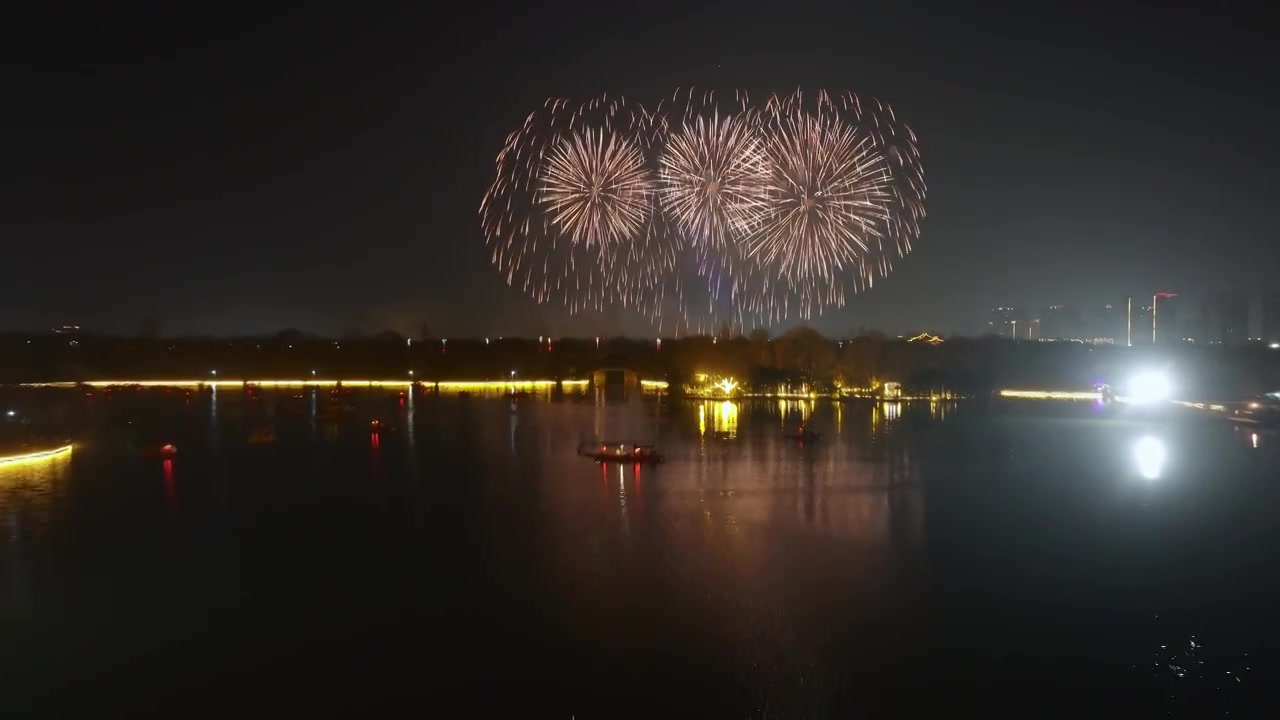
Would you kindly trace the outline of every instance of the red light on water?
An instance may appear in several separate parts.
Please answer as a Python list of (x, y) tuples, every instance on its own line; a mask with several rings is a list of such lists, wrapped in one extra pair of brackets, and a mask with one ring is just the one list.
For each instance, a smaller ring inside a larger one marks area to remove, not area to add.
[(173, 461), (170, 459), (165, 459), (162, 463), (164, 492), (168, 507), (171, 514), (176, 514), (176, 496), (173, 466)]

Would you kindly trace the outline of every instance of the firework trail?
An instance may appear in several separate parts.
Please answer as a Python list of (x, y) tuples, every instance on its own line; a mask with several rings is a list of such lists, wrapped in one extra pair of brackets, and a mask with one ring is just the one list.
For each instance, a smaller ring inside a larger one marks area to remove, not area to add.
[(495, 178), (481, 203), (480, 216), (493, 264), (504, 274), (508, 284), (523, 290), (540, 303), (560, 301), (572, 312), (618, 304), (647, 308), (653, 305), (654, 288), (674, 260), (674, 252), (664, 247), (665, 237), (652, 222), (658, 183), (650, 154), (652, 136), (649, 117), (641, 108), (628, 106), (625, 100), (602, 98), (575, 107), (560, 99), (548, 101), (542, 109), (529, 115), (522, 127), (510, 134), (495, 162)]
[(480, 210), (495, 265), (539, 302), (561, 301), (573, 311), (619, 303), (639, 308), (662, 327), (705, 332), (726, 323), (741, 329), (824, 313), (891, 272), (894, 259), (908, 254), (920, 231), (926, 191), (916, 138), (887, 104), (848, 93), (775, 95), (756, 105), (743, 93), (719, 101), (713, 93), (684, 89), (658, 104), (652, 112), (619, 100), (600, 99), (578, 107), (554, 100), (511, 135), (498, 159), (496, 178)]

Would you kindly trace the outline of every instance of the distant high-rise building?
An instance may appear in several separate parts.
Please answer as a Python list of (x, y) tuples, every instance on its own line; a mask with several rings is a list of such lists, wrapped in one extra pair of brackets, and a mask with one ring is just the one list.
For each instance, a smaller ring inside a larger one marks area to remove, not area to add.
[(1150, 297), (1144, 298), (1140, 296), (1131, 299), (1127, 331), (1132, 345), (1150, 345), (1152, 341), (1152, 310)]
[(1262, 296), (1261, 309), (1261, 326), (1263, 339), (1269, 343), (1280, 342), (1280, 293), (1266, 293)]
[(999, 307), (992, 309), (988, 325), (988, 332), (1004, 337), (1014, 338), (1019, 336), (1017, 328), (1020, 320), (1017, 310), (1012, 307)]
[(1159, 292), (1153, 295), (1150, 332), (1152, 343), (1166, 344), (1182, 341), (1183, 335), (1182, 329), (1181, 308), (1182, 304), (1177, 295), (1173, 293)]
[(1230, 345), (1244, 344), (1248, 339), (1250, 299), (1247, 295), (1236, 293), (1224, 293), (1212, 299), (1205, 309), (1205, 326), (1208, 341)]
[(1123, 343), (1125, 340), (1124, 307), (1109, 303), (1102, 306), (1093, 308), (1083, 320), (1083, 331), (1089, 339)]

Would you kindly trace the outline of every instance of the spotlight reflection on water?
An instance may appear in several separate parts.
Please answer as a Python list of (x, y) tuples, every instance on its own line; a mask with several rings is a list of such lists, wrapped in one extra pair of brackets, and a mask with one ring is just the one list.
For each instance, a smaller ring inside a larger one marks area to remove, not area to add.
[(1145, 479), (1152, 480), (1158, 479), (1162, 475), (1166, 459), (1166, 449), (1162, 440), (1152, 436), (1144, 436), (1138, 440), (1134, 446), (1134, 456), (1139, 474)]

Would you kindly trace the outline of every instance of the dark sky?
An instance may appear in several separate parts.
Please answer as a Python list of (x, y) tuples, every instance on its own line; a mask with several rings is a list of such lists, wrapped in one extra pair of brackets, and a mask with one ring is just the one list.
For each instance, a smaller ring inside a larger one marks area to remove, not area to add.
[(890, 279), (814, 325), (827, 332), (867, 327), (944, 332), (975, 326), (992, 304), (1092, 303), (1156, 289), (1193, 293), (1280, 284), (1280, 227), (1275, 208), (1276, 57), (1266, 5), (1199, 4), (1193, 9), (1117, 3), (936, 3), (844, 2), (811, 5), (795, 2), (558, 4), (516, 11), (477, 1), (388, 12), (367, 2), (286, 10), (173, 3), (142, 10), (51, 10), (43, 16), (9, 16), (0, 35), (4, 133), (0, 142), (0, 328), (40, 329), (65, 322), (132, 334), (145, 316), (157, 316), (167, 334), (265, 332), (289, 326), (322, 332), (430, 327), (439, 334), (596, 334), (604, 328), (653, 332), (631, 316), (571, 318), (509, 289), (488, 264), (476, 210), (504, 136), (550, 95), (583, 99), (605, 91), (648, 102), (688, 85), (767, 92), (822, 87), (889, 99), (920, 137), (930, 192), (924, 234)]

